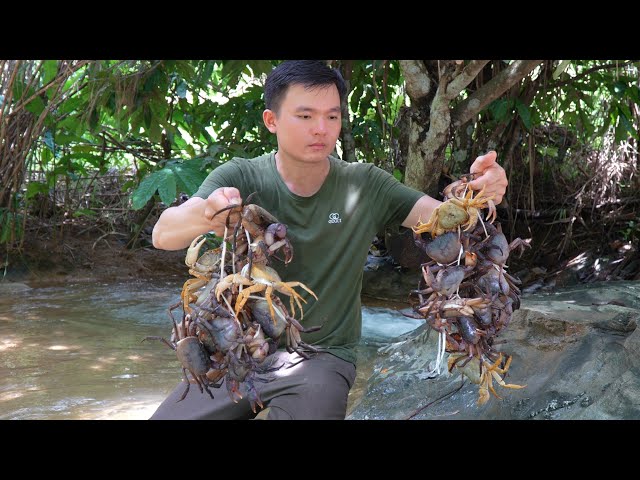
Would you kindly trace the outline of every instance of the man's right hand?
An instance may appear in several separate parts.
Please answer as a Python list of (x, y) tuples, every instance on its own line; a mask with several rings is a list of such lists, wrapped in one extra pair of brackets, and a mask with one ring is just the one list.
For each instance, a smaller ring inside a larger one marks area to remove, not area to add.
[(239, 190), (234, 187), (220, 187), (212, 192), (207, 198), (204, 213), (205, 217), (211, 224), (211, 230), (215, 231), (219, 236), (223, 235), (228, 215), (232, 215), (229, 219), (229, 225), (235, 225), (239, 218), (239, 214), (235, 212), (231, 213), (227, 211), (219, 212), (223, 209), (232, 205), (241, 205), (242, 201)]
[(224, 235), (224, 230), (230, 214), (228, 225), (235, 227), (239, 219), (239, 208), (232, 213), (228, 211), (219, 212), (229, 206), (242, 204), (240, 194), (237, 188), (229, 187), (221, 187), (212, 192), (207, 198), (193, 197), (179, 206), (167, 208), (160, 216), (154, 227), (152, 237), (154, 246), (159, 249), (168, 250), (176, 250), (188, 247), (193, 239), (200, 235), (213, 231), (219, 236)]

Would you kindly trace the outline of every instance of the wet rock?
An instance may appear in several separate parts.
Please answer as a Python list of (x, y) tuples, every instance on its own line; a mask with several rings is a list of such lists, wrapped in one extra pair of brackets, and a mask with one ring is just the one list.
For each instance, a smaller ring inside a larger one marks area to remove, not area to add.
[(11, 282), (0, 282), (0, 296), (16, 294), (26, 292), (32, 288), (23, 283)]
[(353, 403), (347, 418), (354, 419), (586, 419), (640, 419), (640, 330), (637, 326), (640, 315), (640, 282), (609, 282), (600, 284), (582, 285), (547, 294), (523, 296), (521, 309), (514, 312), (510, 325), (500, 335), (498, 348), (512, 357), (512, 363), (504, 378), (506, 384), (527, 385), (522, 389), (509, 389), (493, 384), (501, 400), (494, 396), (483, 406), (477, 406), (478, 387), (468, 381), (463, 382), (456, 368), (451, 374), (447, 370), (447, 355), (437, 365), (438, 333), (429, 331), (425, 325), (379, 349), (373, 359), (375, 365), (365, 387), (362, 398)]
[(420, 270), (409, 270), (394, 264), (388, 257), (376, 257), (370, 256), (363, 273), (362, 294), (374, 298), (399, 302), (408, 302), (409, 292), (417, 288), (421, 274)]

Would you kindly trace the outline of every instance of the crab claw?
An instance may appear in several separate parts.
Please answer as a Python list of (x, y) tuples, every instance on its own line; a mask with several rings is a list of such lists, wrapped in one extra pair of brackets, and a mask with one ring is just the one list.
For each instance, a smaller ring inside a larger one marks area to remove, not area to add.
[(486, 219), (489, 223), (493, 223), (496, 220), (497, 216), (497, 212), (495, 204), (492, 199), (488, 199), (487, 201), (489, 212), (486, 218)]
[(262, 409), (264, 409), (264, 406), (255, 387), (251, 381), (247, 380), (245, 382), (247, 389), (247, 398), (250, 404), (253, 413), (257, 413), (256, 407), (258, 406)]
[(286, 238), (287, 230), (286, 225), (279, 223), (272, 223), (265, 229), (264, 239), (270, 255), (282, 247), (285, 257), (284, 263), (287, 264), (293, 259), (293, 248), (288, 238)]
[(185, 264), (190, 268), (194, 266), (199, 257), (198, 257), (201, 246), (207, 241), (204, 235), (200, 235), (194, 239), (191, 244), (187, 252), (185, 259)]
[(243, 396), (240, 391), (240, 386), (238, 380), (233, 380), (228, 375), (225, 379), (228, 393), (232, 401), (236, 403), (243, 398)]

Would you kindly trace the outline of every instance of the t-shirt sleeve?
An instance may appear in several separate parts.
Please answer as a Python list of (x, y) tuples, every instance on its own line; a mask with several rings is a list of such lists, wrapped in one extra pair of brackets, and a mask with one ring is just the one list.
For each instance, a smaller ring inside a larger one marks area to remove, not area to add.
[(407, 186), (398, 181), (394, 176), (375, 166), (371, 165), (370, 177), (368, 182), (370, 187), (369, 197), (372, 201), (372, 211), (374, 215), (377, 228), (380, 230), (387, 226), (392, 227), (400, 225), (406, 218), (417, 201), (426, 194)]
[(206, 199), (215, 189), (222, 187), (235, 187), (242, 191), (242, 173), (239, 164), (242, 159), (236, 158), (230, 160), (214, 169), (206, 178), (201, 185), (198, 190), (193, 196)]

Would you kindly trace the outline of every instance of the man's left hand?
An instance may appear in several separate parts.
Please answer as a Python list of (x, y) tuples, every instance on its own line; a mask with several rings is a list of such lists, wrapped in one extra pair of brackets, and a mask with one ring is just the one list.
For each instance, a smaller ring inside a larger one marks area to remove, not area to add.
[(493, 201), (496, 205), (500, 203), (506, 190), (508, 183), (505, 171), (501, 166), (496, 163), (497, 153), (493, 150), (484, 155), (477, 157), (470, 169), (471, 173), (480, 174), (476, 179), (469, 183), (470, 189), (479, 190), (484, 186), (486, 195), (494, 195)]

